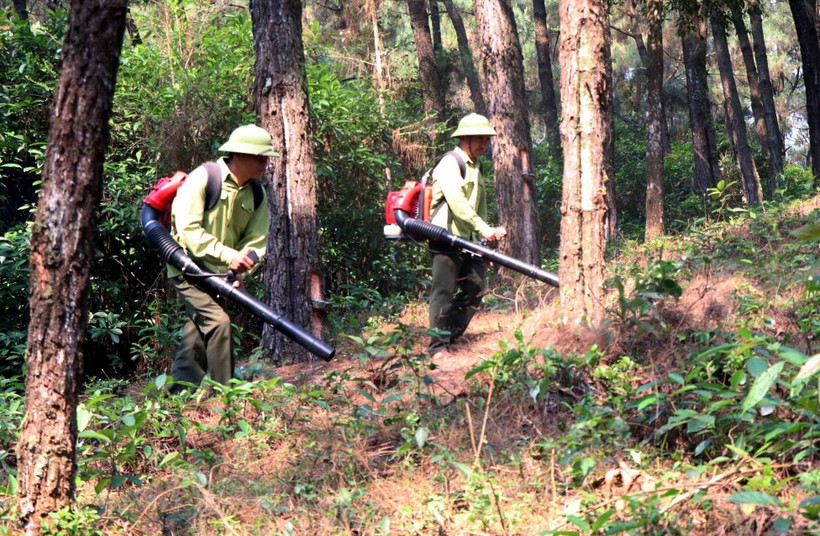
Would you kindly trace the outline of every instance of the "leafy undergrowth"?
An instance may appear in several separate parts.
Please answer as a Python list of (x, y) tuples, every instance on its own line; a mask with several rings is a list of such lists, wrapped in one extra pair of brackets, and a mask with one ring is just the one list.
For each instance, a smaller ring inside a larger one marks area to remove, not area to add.
[[(56, 513), (46, 534), (412, 535), (820, 534), (820, 473), (816, 443), (820, 434), (817, 345), (819, 292), (813, 279), (818, 243), (797, 242), (789, 232), (818, 218), (819, 198), (806, 202), (747, 214), (650, 245), (621, 244), (610, 253), (606, 323), (592, 330), (564, 325), (556, 290), (496, 273), (484, 306), (450, 360), (432, 364), (424, 353), (426, 313), (423, 303), (409, 304), (399, 317), (373, 319), (337, 342), (339, 356), (331, 363), (313, 362), (276, 369), (259, 362), (241, 363), (242, 380), (228, 387), (209, 385), (186, 398), (166, 395), (164, 375), (140, 383), (112, 381), (91, 384), (80, 408), (79, 494), (77, 511)], [(12, 380), (0, 385), (0, 487), (1, 534), (14, 532), (14, 435), (21, 416), (20, 389)]]

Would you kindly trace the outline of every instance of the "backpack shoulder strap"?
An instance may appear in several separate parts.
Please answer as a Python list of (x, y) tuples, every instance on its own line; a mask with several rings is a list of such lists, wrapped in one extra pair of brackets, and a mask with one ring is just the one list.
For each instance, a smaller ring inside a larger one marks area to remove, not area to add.
[[(457, 161), (462, 179), (466, 178), (466, 164), (463, 158), (459, 152), (455, 150), (451, 150), (446, 153), (437, 161), (436, 165), (449, 155), (454, 157)], [(446, 206), (447, 207), (448, 217), (447, 229), (449, 232), (452, 228), (452, 213), (449, 209), (449, 205), (447, 203), (443, 197), (431, 213), (428, 221), (432, 221), (441, 209)], [(432, 169), (430, 173), (432, 174)]]
[[(208, 180), (207, 178), (205, 207), (206, 211), (212, 209), (220, 198), (222, 183), (221, 171), (219, 165), (215, 162), (206, 162), (202, 165), (206, 168)], [(264, 190), (262, 184), (257, 180), (252, 180), (251, 184), (254, 200), (254, 211), (262, 204), (264, 198)]]
[(251, 186), (253, 194), (254, 200), (254, 210), (258, 209), (262, 203), (264, 199), (264, 189), (259, 179), (251, 180)]
[(435, 161), (435, 162), (423, 175), (421, 181), (420, 180), (423, 189), (430, 180), (435, 169), (442, 160), (449, 155), (454, 157), (457, 161), (462, 179), (466, 178), (466, 164), (460, 154), (456, 150), (452, 150), (445, 153)]
[[(458, 151), (450, 150), (441, 156), (436, 162), (433, 168), (431, 168), (425, 176), (425, 179), (428, 174), (432, 176), (432, 171), (442, 160), (448, 156), (453, 156), (457, 161), (462, 179), (466, 178), (466, 164)], [(450, 230), (452, 223), (452, 214), (449, 210), (449, 206), (446, 200), (442, 197), (441, 201), (433, 208), (428, 221), (432, 221), (443, 207), (447, 207), (448, 215), (448, 222), (447, 229)]]
[(462, 179), (466, 178), (466, 164), (463, 158), (459, 152), (454, 150), (446, 152), (442, 157), (442, 159), (447, 156), (450, 155), (454, 157), (458, 163), (460, 172)]
[(216, 162), (205, 162), (203, 165), (207, 172), (207, 182), (205, 194), (205, 210), (207, 211), (213, 208), (220, 197), (222, 187), (221, 172), (219, 166)]

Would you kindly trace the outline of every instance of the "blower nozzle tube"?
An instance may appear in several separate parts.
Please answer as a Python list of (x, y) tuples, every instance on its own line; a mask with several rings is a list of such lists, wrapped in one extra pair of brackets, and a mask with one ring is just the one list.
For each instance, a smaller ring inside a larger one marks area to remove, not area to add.
[(407, 211), (395, 208), (394, 213), (396, 222), (406, 234), (415, 239), (426, 239), (432, 243), (462, 249), (476, 254), (490, 261), (556, 287), (559, 287), (558, 275), (501, 253), (477, 243), (457, 236), (440, 227), (427, 222), (410, 217)]
[(335, 354), (335, 349), (279, 314), (241, 288), (236, 288), (223, 277), (204, 271), (187, 256), (182, 248), (171, 236), (167, 229), (158, 221), (159, 211), (147, 204), (143, 204), (141, 221), (144, 232), (149, 242), (160, 254), (164, 261), (180, 269), (187, 280), (204, 291), (218, 294), (232, 300), (239, 305), (275, 328), (310, 352), (326, 361), (332, 359)]

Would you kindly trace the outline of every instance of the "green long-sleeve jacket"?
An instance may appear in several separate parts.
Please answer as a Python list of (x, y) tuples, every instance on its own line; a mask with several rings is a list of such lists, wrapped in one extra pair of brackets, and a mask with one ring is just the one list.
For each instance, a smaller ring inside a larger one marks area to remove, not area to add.
[[(433, 195), (431, 204), (432, 218), (431, 223), (444, 228), (456, 235), (474, 241), (479, 241), (482, 237), (482, 233), (489, 233), (492, 227), (486, 222), (487, 214), (487, 205), (484, 185), (479, 165), (457, 146), (455, 150), (460, 154), (466, 165), (466, 176), (462, 179), (458, 163), (454, 156), (445, 156), (433, 170)], [(446, 200), (446, 206), (437, 207)]]
[[(174, 238), (197, 263), (214, 273), (225, 273), (228, 269), (232, 258), (240, 251), (254, 250), (261, 260), (266, 249), (269, 220), (266, 199), (254, 211), (254, 197), (250, 181), (240, 188), (222, 157), (218, 162), (222, 179), (220, 198), (211, 210), (205, 211), (205, 193), (207, 181), (207, 170), (201, 166), (192, 171), (179, 189), (172, 205), (172, 233)], [(168, 276), (174, 277), (182, 273), (175, 267), (168, 265)]]

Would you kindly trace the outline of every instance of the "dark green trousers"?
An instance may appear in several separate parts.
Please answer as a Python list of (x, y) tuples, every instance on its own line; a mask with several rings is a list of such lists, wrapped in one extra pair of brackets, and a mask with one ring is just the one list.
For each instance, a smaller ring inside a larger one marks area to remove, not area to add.
[[(227, 384), (233, 376), (233, 359), (230, 317), (225, 311), (211, 296), (195, 287), (180, 277), (170, 279), (185, 306), (187, 319), (183, 329), (183, 335), (172, 366), (171, 375), (175, 381), (183, 381), (198, 385), (207, 373), (216, 382)], [(179, 392), (181, 387), (172, 388), (172, 392)]]
[(464, 333), (481, 302), (486, 285), (485, 278), (486, 269), (482, 258), (460, 251), (433, 251), (432, 266), (432, 283), (429, 304), (429, 326), (448, 333), (433, 334), (428, 349), (431, 355), (445, 348)]

